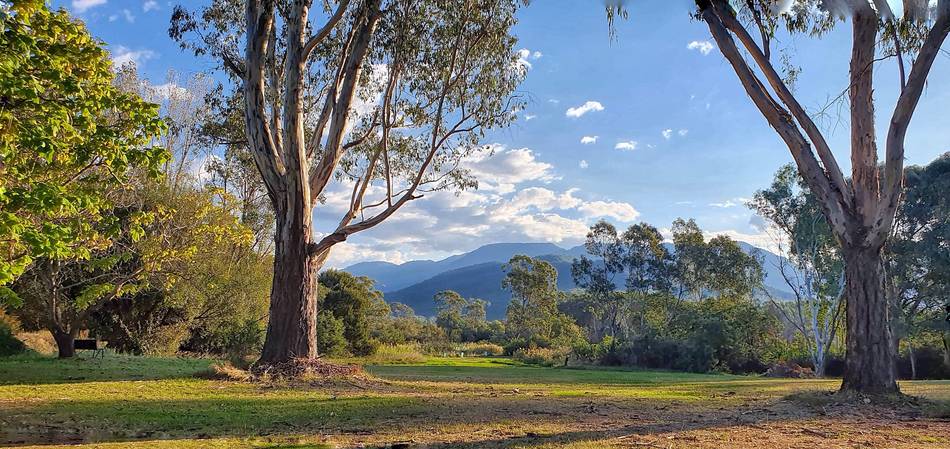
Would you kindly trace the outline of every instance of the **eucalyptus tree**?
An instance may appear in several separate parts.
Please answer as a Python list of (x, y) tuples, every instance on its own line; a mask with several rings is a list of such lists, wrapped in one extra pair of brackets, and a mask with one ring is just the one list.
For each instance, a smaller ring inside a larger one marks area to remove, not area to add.
[[(842, 390), (875, 393), (897, 392), (894, 348), (892, 342), (890, 309), (884, 287), (883, 248), (892, 227), (902, 191), (905, 136), (934, 62), (950, 29), (950, 0), (939, 0), (932, 8), (929, 2), (906, 2), (902, 18), (898, 19), (885, 0), (817, 1), (811, 0), (795, 1), (789, 11), (778, 14), (770, 1), (747, 1), (735, 8), (726, 0), (697, 0), (699, 17), (707, 24), (714, 39), (753, 102), (789, 148), (801, 174), (816, 197), (841, 247), (845, 263), (846, 335), (847, 358)], [(803, 31), (819, 34), (836, 22), (849, 19), (852, 27), (852, 45), (849, 80), (851, 180), (846, 180), (824, 135), (784, 81), (770, 58), (770, 41), (778, 23), (784, 23), (790, 31)], [(897, 57), (900, 93), (889, 121), (884, 146), (884, 172), (878, 169), (878, 142), (875, 125), (874, 69), (881, 51)], [(742, 55), (736, 41), (751, 57), (752, 65)], [(879, 41), (889, 42), (891, 48), (878, 49)], [(757, 42), (749, 28), (759, 31), (761, 39)]]
[[(803, 178), (815, 195), (841, 248), (845, 263), (846, 335), (847, 358), (841, 390), (869, 393), (898, 392), (891, 327), (891, 314), (884, 288), (883, 247), (891, 230), (902, 191), (904, 148), (906, 134), (933, 65), (950, 30), (950, 0), (924, 1), (905, 1), (899, 18), (886, 0), (796, 0), (781, 3), (768, 0), (695, 0), (695, 17), (707, 24), (715, 43), (732, 68), (750, 99), (789, 149)], [(851, 171), (850, 181), (845, 177), (822, 130), (800, 102), (773, 59), (772, 42), (781, 26), (788, 32), (820, 36), (839, 23), (850, 20), (852, 31), (849, 84), (846, 90), (849, 104)], [(882, 172), (878, 167), (878, 140), (875, 127), (875, 66), (892, 57), (897, 61), (900, 91), (887, 125)], [(625, 14), (623, 7), (608, 6), (608, 18)]]
[(575, 283), (587, 293), (588, 299), (588, 307), (594, 315), (602, 321), (610, 337), (616, 337), (622, 323), (624, 313), (628, 307), (626, 297), (618, 289), (614, 278), (624, 272), (624, 256), (620, 237), (615, 227), (603, 220), (592, 225), (587, 235), (584, 246), (591, 259), (584, 255), (572, 262), (571, 273)]
[[(344, 0), (322, 3), (316, 18), (311, 18), (312, 0), (249, 0), (242, 2), (216, 0), (196, 14), (178, 6), (173, 15), (169, 34), (185, 48), (216, 57), (235, 82), (243, 99), (246, 138), (276, 215), (274, 279), (266, 341), (259, 362), (261, 366), (317, 356), (314, 331), (316, 313), (315, 274), (329, 257), (331, 248), (353, 234), (376, 226), (428, 190), (472, 188), (477, 182), (459, 166), (465, 155), (475, 150), (486, 129), (508, 125), (522, 102), (513, 93), (527, 70), (516, 62), (510, 30), (516, 21), (513, 15), (525, 0)], [(318, 232), (313, 226), (313, 208), (323, 207), (335, 213), (329, 204), (342, 204), (338, 225)]]
[[(950, 304), (950, 227), (950, 199), (946, 193), (950, 190), (950, 153), (945, 153), (925, 166), (912, 166), (905, 169), (906, 190), (897, 215), (891, 238), (886, 249), (887, 292), (896, 312), (895, 335), (895, 346), (899, 351), (901, 339), (905, 341), (912, 369), (912, 377), (916, 377), (915, 337), (922, 333), (939, 333), (946, 329), (944, 306)], [(950, 347), (945, 347), (945, 354), (950, 354)]]
[(638, 223), (630, 226), (620, 237), (623, 254), (623, 262), (626, 272), (626, 290), (643, 295), (658, 292), (667, 292), (671, 289), (672, 280), (671, 280), (673, 257), (663, 244), (663, 238), (659, 230), (653, 226), (645, 223)]
[(757, 192), (749, 205), (777, 231), (775, 238), (780, 249), (778, 268), (782, 279), (794, 294), (794, 303), (781, 303), (770, 297), (771, 301), (776, 308), (804, 339), (815, 367), (815, 374), (821, 378), (824, 374), (826, 359), (839, 327), (843, 306), (844, 274), (840, 248), (816, 199), (792, 165), (786, 165), (777, 172), (770, 187)]

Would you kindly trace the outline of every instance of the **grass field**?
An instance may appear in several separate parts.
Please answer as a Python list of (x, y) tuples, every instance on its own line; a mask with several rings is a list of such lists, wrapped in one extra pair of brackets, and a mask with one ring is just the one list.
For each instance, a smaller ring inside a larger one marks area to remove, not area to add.
[[(210, 360), (111, 356), (103, 360), (58, 360), (33, 356), (0, 360), (0, 446), (110, 448), (468, 448), (491, 447), (534, 448), (693, 448), (814, 447), (950, 448), (950, 381), (903, 382), (902, 391), (928, 400), (920, 408), (897, 411), (871, 404), (863, 408), (833, 404), (817, 393), (835, 390), (838, 381), (777, 380), (754, 377), (598, 369), (561, 369), (524, 366), (506, 359), (427, 359), (419, 364), (366, 366), (371, 378), (363, 380), (308, 383), (258, 383), (203, 380), (192, 376), (210, 365)], [(805, 399), (786, 399), (795, 394)]]

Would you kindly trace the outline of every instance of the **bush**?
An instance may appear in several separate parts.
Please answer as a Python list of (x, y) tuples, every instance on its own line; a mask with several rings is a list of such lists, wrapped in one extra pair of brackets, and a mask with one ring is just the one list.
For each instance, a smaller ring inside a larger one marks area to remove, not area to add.
[(504, 354), (504, 349), (502, 346), (488, 342), (474, 342), (472, 343), (465, 343), (457, 345), (454, 348), (456, 352), (465, 353), (466, 355), (481, 356), (499, 356)]
[(0, 311), (0, 356), (9, 356), (19, 354), (25, 352), (27, 348), (24, 343), (15, 336), (16, 322), (9, 318)]
[(426, 359), (418, 344), (410, 344), (386, 345), (381, 345), (377, 347), (376, 352), (372, 355), (361, 359), (365, 362), (374, 363), (402, 364), (423, 363)]
[(557, 349), (551, 348), (536, 348), (522, 348), (515, 351), (513, 355), (515, 359), (527, 364), (537, 365), (550, 367), (565, 364), (571, 350), (564, 348)]
[(317, 343), (319, 353), (331, 357), (340, 357), (348, 355), (347, 346), (347, 342), (344, 333), (345, 330), (343, 320), (335, 317), (332, 312), (326, 310), (319, 313), (317, 319)]

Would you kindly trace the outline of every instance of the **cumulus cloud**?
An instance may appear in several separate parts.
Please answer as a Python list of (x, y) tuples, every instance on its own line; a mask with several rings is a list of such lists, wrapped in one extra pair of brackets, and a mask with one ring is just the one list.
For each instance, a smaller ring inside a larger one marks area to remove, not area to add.
[(150, 11), (159, 9), (159, 6), (156, 0), (148, 0), (143, 3), (142, 8), (144, 12), (148, 12)]
[(661, 132), (661, 133), (664, 139), (668, 140), (672, 137), (673, 133), (673, 130), (671, 129), (666, 129), (662, 131)]
[(688, 129), (681, 129), (677, 132), (679, 136), (683, 137), (687, 135), (689, 131)]
[[(351, 237), (343, 246), (334, 247), (328, 266), (343, 268), (359, 261), (384, 260), (396, 263), (420, 259), (438, 259), (493, 242), (551, 242), (567, 247), (581, 243), (593, 221), (603, 218), (624, 222), (635, 221), (639, 215), (633, 205), (606, 198), (596, 198), (576, 188), (553, 188), (550, 183), (556, 179), (553, 165), (542, 160), (537, 153), (527, 148), (510, 149), (500, 145), (493, 145), (477, 151), (463, 161), (462, 166), (479, 179), (479, 189), (459, 192), (443, 191), (427, 192), (424, 198), (409, 203), (380, 225)], [(315, 208), (315, 229), (327, 232), (335, 227), (348, 207), (353, 182), (336, 182), (327, 188), (324, 201)], [(376, 202), (385, 196), (383, 185), (373, 185), (367, 193), (367, 203)], [(580, 167), (586, 167), (587, 161), (581, 161)]]
[(120, 45), (116, 47), (114, 51), (112, 51), (112, 62), (114, 68), (118, 68), (130, 62), (138, 66), (145, 61), (153, 58), (156, 56), (155, 52), (147, 49), (133, 50)]
[(583, 136), (580, 141), (580, 143), (585, 145), (592, 144), (596, 143), (599, 137), (600, 136)]
[(590, 112), (603, 111), (604, 109), (603, 105), (599, 102), (595, 101), (588, 101), (583, 104), (577, 107), (573, 107), (569, 108), (566, 112), (566, 116), (574, 118), (578, 118)]
[(107, 3), (107, 0), (72, 0), (71, 5), (73, 9), (76, 13), (83, 13), (91, 8), (103, 5)]
[(501, 192), (509, 192), (513, 190), (514, 185), (528, 181), (536, 181), (549, 182), (557, 179), (553, 171), (553, 165), (548, 163), (539, 161), (536, 154), (529, 148), (508, 149), (500, 145), (489, 145), (466, 157), (462, 162), (461, 167), (470, 171), (479, 181), (481, 186), (487, 190), (493, 190)]
[(585, 169), (589, 167), (589, 165), (587, 161), (585, 160), (581, 160), (578, 165), (581, 169)]
[(536, 115), (529, 114), (525, 114), (525, 120), (528, 121), (529, 121), (537, 117)]
[(603, 218), (608, 217), (623, 222), (631, 222), (636, 221), (640, 214), (632, 205), (622, 202), (597, 201), (583, 203), (578, 209), (581, 212), (588, 218)]
[(687, 49), (699, 51), (702, 55), (709, 55), (715, 47), (711, 42), (705, 40), (703, 41), (692, 41), (687, 45)]
[(623, 141), (616, 144), (614, 148), (618, 150), (625, 151), (632, 151), (636, 150), (639, 144), (637, 141), (629, 140), (631, 141)]

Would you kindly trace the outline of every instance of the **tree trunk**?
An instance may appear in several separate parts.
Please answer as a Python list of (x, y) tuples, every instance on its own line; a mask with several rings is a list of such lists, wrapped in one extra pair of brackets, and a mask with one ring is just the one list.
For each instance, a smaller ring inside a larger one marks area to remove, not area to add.
[(885, 293), (883, 263), (880, 248), (844, 248), (846, 283), (845, 287), (846, 307), (846, 362), (843, 382), (841, 388), (841, 392), (857, 392), (874, 394), (897, 393), (895, 356), (890, 324), (890, 309)]
[(310, 254), (312, 236), (310, 207), (303, 191), (287, 193), (285, 205), (277, 208), (277, 224), (275, 236), (274, 276), (270, 301), (269, 318), (264, 346), (258, 365), (270, 365), (287, 362), (299, 358), (317, 358), (316, 329), (317, 300), (316, 295), (316, 278), (319, 267), (318, 259)]
[(58, 357), (62, 359), (65, 358), (70, 358), (75, 356), (74, 340), (76, 336), (76, 332), (68, 332), (60, 330), (50, 330), (56, 343), (58, 351)]
[(915, 354), (913, 350), (912, 344), (908, 343), (908, 354), (911, 367), (911, 379), (916, 381), (917, 377), (917, 373), (916, 360)]

